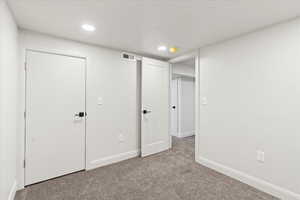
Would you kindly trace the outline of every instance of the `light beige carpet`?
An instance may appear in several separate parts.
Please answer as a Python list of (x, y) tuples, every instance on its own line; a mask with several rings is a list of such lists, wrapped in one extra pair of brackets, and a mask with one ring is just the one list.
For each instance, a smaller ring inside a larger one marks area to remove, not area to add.
[(275, 200), (276, 198), (255, 189), (247, 185), (209, 169), (194, 162), (194, 137), (190, 137), (183, 139), (173, 138), (173, 148), (169, 151), (145, 158), (135, 158), (112, 165), (85, 172), (80, 172), (27, 187), (25, 190), (17, 193), (16, 200)]

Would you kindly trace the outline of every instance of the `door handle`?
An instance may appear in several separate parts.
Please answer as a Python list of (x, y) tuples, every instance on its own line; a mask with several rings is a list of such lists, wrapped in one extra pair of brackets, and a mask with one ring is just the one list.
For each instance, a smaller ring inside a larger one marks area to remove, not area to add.
[(75, 113), (75, 117), (81, 117), (81, 118), (86, 116), (86, 113), (84, 112), (78, 112), (80, 113)]
[(176, 109), (176, 106), (172, 106), (173, 109)]
[(147, 110), (144, 109), (142, 112), (143, 114), (147, 114), (152, 112), (148, 110)]

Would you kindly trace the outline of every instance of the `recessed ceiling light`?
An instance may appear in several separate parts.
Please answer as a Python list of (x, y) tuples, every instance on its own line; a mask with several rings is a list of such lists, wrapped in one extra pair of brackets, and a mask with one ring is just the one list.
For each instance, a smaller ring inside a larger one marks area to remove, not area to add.
[(158, 49), (158, 51), (166, 51), (167, 49), (167, 47), (165, 46), (159, 46)]
[(172, 53), (176, 53), (178, 50), (179, 49), (175, 47), (171, 47), (170, 49), (169, 47), (169, 52)]
[(86, 31), (92, 32), (95, 31), (96, 28), (92, 25), (88, 24), (84, 24), (81, 26), (83, 30), (84, 29)]

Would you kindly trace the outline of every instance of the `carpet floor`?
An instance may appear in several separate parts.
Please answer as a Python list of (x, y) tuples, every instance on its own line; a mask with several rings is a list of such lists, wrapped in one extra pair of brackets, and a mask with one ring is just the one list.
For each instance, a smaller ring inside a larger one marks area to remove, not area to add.
[(89, 171), (76, 173), (30, 186), (23, 190), (17, 193), (15, 200), (277, 200), (277, 198), (273, 197), (254, 188), (198, 164), (194, 160), (194, 137), (190, 137), (182, 139), (173, 138), (173, 147), (171, 150), (145, 158), (134, 158), (115, 164)]

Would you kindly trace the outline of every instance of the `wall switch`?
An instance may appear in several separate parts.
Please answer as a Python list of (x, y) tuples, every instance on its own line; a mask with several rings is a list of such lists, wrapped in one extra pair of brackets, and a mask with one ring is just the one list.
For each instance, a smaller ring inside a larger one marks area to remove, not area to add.
[(258, 163), (259, 162), (264, 163), (265, 161), (265, 153), (262, 151), (261, 150), (257, 150), (257, 155), (256, 155)]
[(98, 97), (97, 102), (98, 105), (102, 105), (103, 104), (103, 100), (102, 97)]
[(207, 97), (202, 97), (201, 102), (202, 105), (207, 105), (208, 104)]
[(257, 161), (260, 162), (261, 160), (261, 151), (258, 150), (257, 152), (257, 156), (255, 157), (257, 157)]
[(122, 143), (125, 141), (124, 135), (122, 134), (120, 134), (119, 137), (119, 142)]
[(264, 163), (265, 161), (265, 153), (263, 152), (261, 152), (261, 162)]

